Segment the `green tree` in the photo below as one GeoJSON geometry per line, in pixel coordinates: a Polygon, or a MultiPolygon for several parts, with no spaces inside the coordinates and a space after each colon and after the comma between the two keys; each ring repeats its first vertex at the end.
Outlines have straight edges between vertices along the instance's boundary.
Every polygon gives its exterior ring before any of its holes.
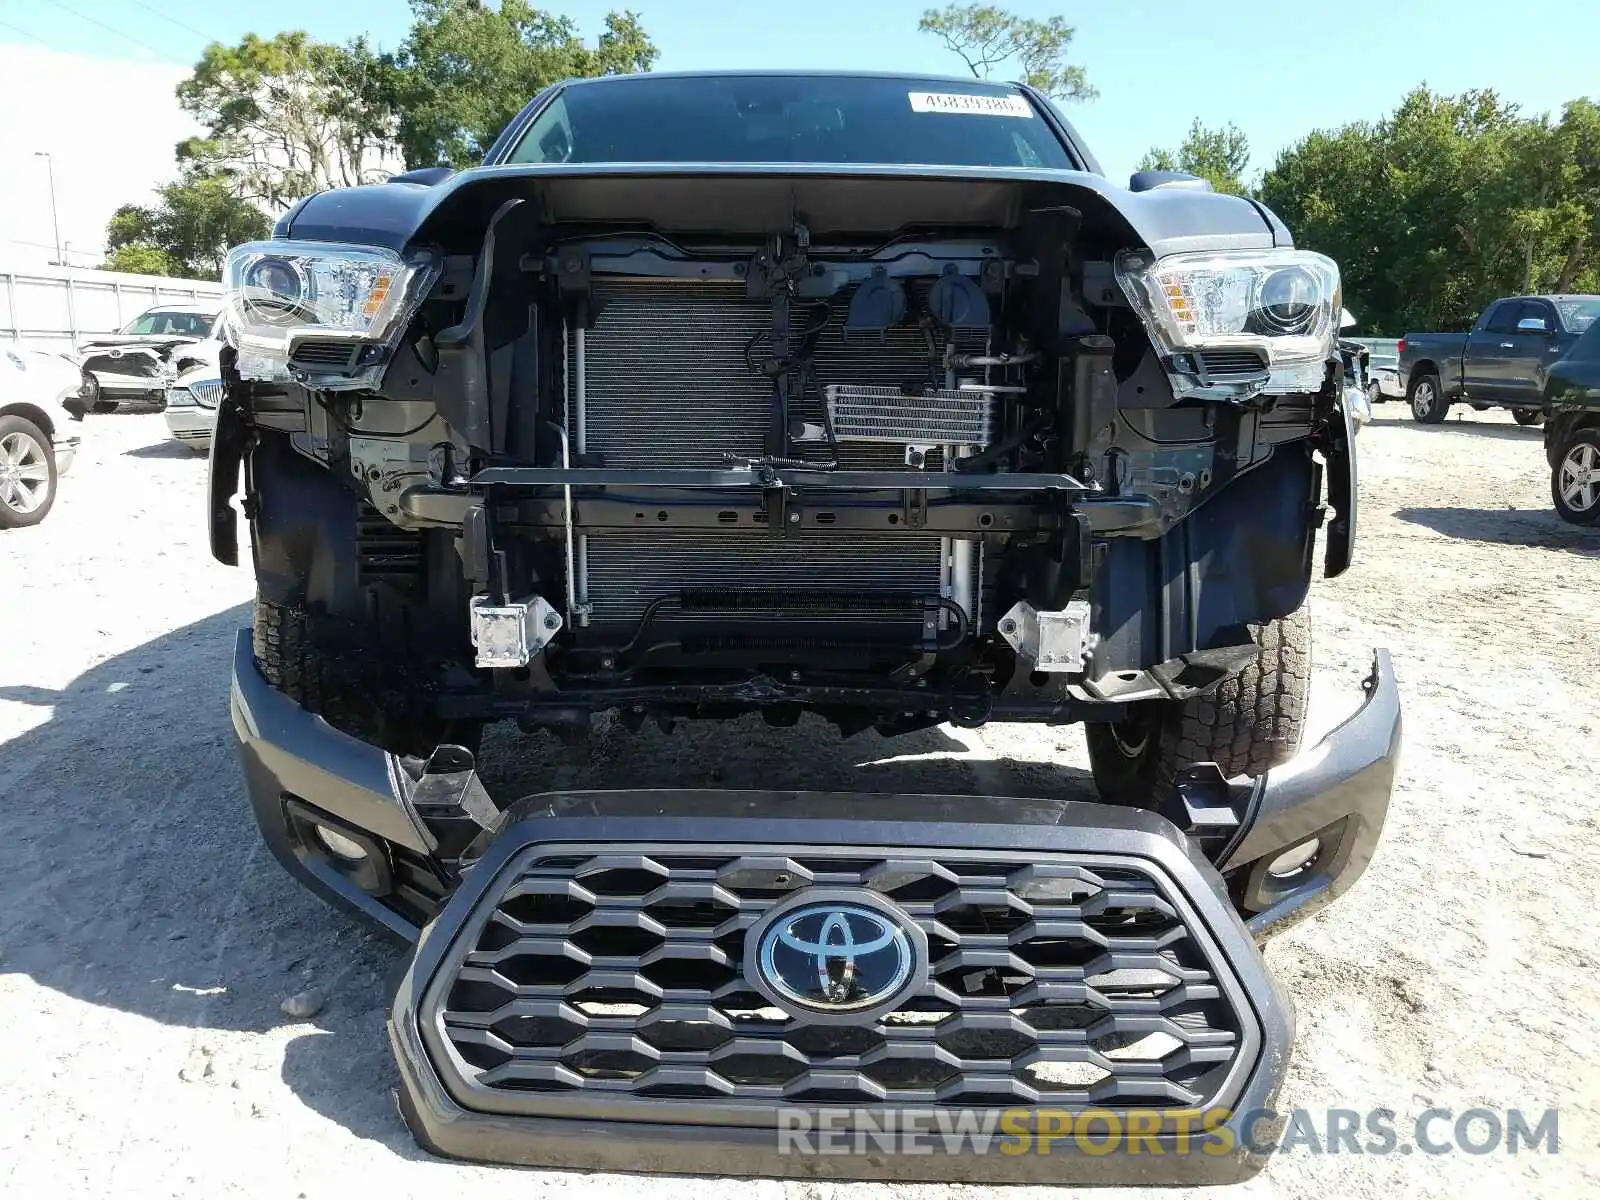
{"type": "Polygon", "coordinates": [[[487,148],[517,113],[542,88],[561,79],[649,71],[659,53],[632,12],[610,12],[593,47],[585,43],[572,19],[533,7],[524,0],[502,0],[497,7],[475,0],[413,0],[414,23],[405,42],[388,64],[394,75],[395,100],[398,110],[398,138],[408,167],[446,164],[464,168],[480,161],[487,148]]]}
{"type": "Polygon", "coordinates": [[[1050,96],[1065,100],[1092,100],[1098,93],[1088,82],[1085,70],[1067,61],[1075,30],[1059,16],[1042,20],[1020,17],[1006,10],[988,5],[952,4],[940,9],[926,9],[917,25],[920,32],[932,34],[961,59],[976,78],[987,78],[998,68],[1008,64],[1023,82],[1050,96]]]}
{"type": "Polygon", "coordinates": [[[123,205],[115,211],[108,225],[106,240],[109,251],[108,268],[198,278],[218,278],[229,247],[269,235],[270,221],[258,207],[233,195],[228,181],[220,177],[191,174],[159,189],[155,206],[123,205]]]}
{"type": "Polygon", "coordinates": [[[134,274],[168,276],[175,275],[170,260],[163,250],[151,244],[134,242],[122,245],[111,251],[100,269],[134,274]]]}
{"type": "Polygon", "coordinates": [[[1490,90],[1440,96],[1424,87],[1413,90],[1385,120],[1313,134],[1282,152],[1262,181],[1261,198],[1289,223],[1299,244],[1328,253],[1341,263],[1348,305],[1368,327],[1398,332],[1408,328],[1465,328],[1492,298],[1525,291],[1578,290],[1600,286],[1600,110],[1587,98],[1566,104],[1560,119],[1525,116],[1490,90]]]}
{"type": "Polygon", "coordinates": [[[1184,140],[1176,151],[1153,147],[1140,163],[1138,169],[1180,171],[1206,178],[1216,191],[1242,195],[1249,191],[1243,180],[1251,156],[1246,135],[1231,123],[1225,128],[1209,129],[1196,117],[1184,140]]]}
{"type": "Polygon", "coordinates": [[[207,133],[178,145],[179,161],[227,180],[235,195],[279,210],[314,191],[382,180],[395,163],[395,81],[393,64],[373,53],[362,38],[341,46],[314,41],[302,30],[264,38],[251,33],[235,46],[209,44],[191,75],[176,89],[180,105],[203,125],[207,133]]]}

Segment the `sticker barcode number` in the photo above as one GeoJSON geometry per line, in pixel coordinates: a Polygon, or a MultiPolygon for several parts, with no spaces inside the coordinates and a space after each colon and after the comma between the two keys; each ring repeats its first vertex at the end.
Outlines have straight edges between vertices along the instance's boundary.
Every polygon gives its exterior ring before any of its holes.
{"type": "Polygon", "coordinates": [[[911,92],[909,96],[912,111],[920,113],[987,115],[1015,117],[1033,117],[1033,111],[1026,99],[1018,95],[993,95],[911,92]]]}

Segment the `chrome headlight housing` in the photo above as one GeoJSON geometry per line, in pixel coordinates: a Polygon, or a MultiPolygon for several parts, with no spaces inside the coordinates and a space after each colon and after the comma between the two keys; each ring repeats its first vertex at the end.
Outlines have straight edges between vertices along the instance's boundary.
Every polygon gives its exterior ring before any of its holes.
{"type": "Polygon", "coordinates": [[[1180,253],[1157,258],[1143,250],[1123,251],[1116,260],[1116,277],[1128,301],[1142,319],[1179,395],[1204,395],[1239,398],[1262,392],[1311,392],[1322,388],[1328,358],[1335,352],[1342,305],[1340,272],[1333,260],[1317,253],[1290,249],[1180,253]],[[1209,370],[1207,363],[1225,364],[1226,370],[1209,370]],[[1259,370],[1249,370],[1251,361],[1259,361],[1259,370]]]}
{"type": "Polygon", "coordinates": [[[418,306],[438,277],[439,260],[425,253],[406,258],[388,249],[340,244],[275,240],[243,244],[230,251],[223,276],[226,336],[237,351],[237,368],[242,378],[267,381],[295,381],[318,389],[338,390],[374,387],[418,306]]]}

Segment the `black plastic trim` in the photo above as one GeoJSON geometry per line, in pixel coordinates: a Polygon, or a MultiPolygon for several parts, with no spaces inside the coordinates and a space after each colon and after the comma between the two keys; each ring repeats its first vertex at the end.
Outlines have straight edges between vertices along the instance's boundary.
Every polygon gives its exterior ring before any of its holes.
{"type": "MultiPolygon", "coordinates": [[[[1109,1182],[1122,1177],[1148,1182],[1212,1182],[1247,1177],[1263,1165],[1258,1157],[1176,1153],[1175,1132],[1164,1134],[1166,1155],[1153,1173],[1139,1156],[1094,1157],[1066,1148],[1059,1158],[951,1155],[802,1158],[778,1154],[776,1129],[762,1124],[715,1123],[717,1108],[704,1102],[658,1101],[663,1122],[643,1121],[638,1099],[584,1106],[605,1116],[599,1121],[508,1113],[514,1102],[440,1073],[439,1062],[457,1066],[434,1020],[460,944],[472,944],[504,887],[503,879],[535,847],[615,843],[760,844],[780,854],[815,845],[1007,851],[1043,857],[1069,853],[1114,863],[1138,863],[1167,882],[1192,936],[1202,940],[1242,1016],[1254,1022],[1243,1044],[1237,1073],[1215,1101],[1240,1115],[1270,1107],[1284,1078],[1293,1034],[1293,1007],[1271,976],[1211,867],[1170,823],[1150,812],[1075,802],[1016,801],[946,796],[859,796],[797,793],[562,793],[530,799],[511,810],[472,871],[426,932],[399,989],[389,1024],[405,1087],[402,1110],[421,1144],[450,1157],[534,1165],[742,1175],[752,1174],[1059,1182],[1109,1182]],[[678,1142],[699,1152],[674,1155],[667,1146],[678,1142]],[[467,1107],[492,1100],[498,1112],[467,1107]],[[577,1140],[561,1136],[569,1127],[582,1132],[577,1140]]],[[[529,1094],[528,1103],[547,1109],[550,1098],[529,1094]]]]}

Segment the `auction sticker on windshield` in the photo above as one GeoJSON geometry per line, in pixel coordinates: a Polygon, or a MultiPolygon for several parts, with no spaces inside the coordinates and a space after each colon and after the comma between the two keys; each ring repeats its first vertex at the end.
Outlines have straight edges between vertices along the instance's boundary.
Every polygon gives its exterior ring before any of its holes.
{"type": "Polygon", "coordinates": [[[912,110],[919,113],[951,113],[1021,117],[1033,117],[1033,111],[1026,99],[1017,95],[989,95],[910,92],[909,97],[912,110]]]}

